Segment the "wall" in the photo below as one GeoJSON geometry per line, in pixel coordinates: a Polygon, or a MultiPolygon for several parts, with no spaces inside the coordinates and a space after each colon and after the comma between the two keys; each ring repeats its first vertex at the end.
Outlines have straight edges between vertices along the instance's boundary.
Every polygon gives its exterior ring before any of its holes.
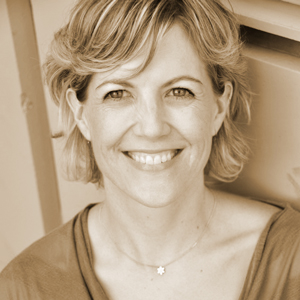
{"type": "Polygon", "coordinates": [[[295,207],[300,208],[300,96],[300,58],[268,49],[249,44],[245,53],[249,59],[249,76],[254,94],[252,109],[252,118],[251,125],[245,128],[245,133],[248,137],[252,152],[249,163],[245,167],[239,179],[232,184],[226,186],[224,189],[237,193],[262,198],[278,200],[284,200],[292,203],[295,207]]]}
{"type": "MultiPolygon", "coordinates": [[[[94,185],[75,182],[70,182],[66,180],[61,167],[61,162],[60,160],[62,148],[62,144],[60,140],[52,140],[52,144],[54,149],[55,159],[60,196],[63,222],[65,222],[74,216],[79,211],[89,203],[101,201],[104,195],[101,190],[97,191],[94,185]]],[[[37,40],[41,61],[44,61],[50,43],[53,37],[54,32],[60,28],[67,20],[69,11],[75,2],[74,0],[53,0],[49,1],[31,0],[36,30],[37,40]]],[[[58,111],[52,100],[50,98],[46,89],[45,88],[46,100],[51,131],[54,132],[58,130],[57,122],[58,118],[58,111]]]]}
{"type": "Polygon", "coordinates": [[[40,206],[36,179],[25,113],[22,109],[21,104],[21,91],[18,70],[6,4],[5,0],[0,0],[0,34],[1,38],[0,57],[0,64],[2,72],[0,72],[0,88],[1,100],[0,119],[0,135],[1,139],[0,154],[0,164],[1,168],[0,175],[0,271],[4,265],[22,250],[44,234],[43,223],[40,206]]]}
{"type": "MultiPolygon", "coordinates": [[[[0,48],[0,65],[5,72],[0,72],[0,89],[2,97],[2,108],[0,112],[1,137],[0,160],[1,169],[0,178],[0,270],[14,257],[33,242],[45,234],[45,220],[53,214],[46,206],[43,211],[41,206],[42,200],[41,189],[45,190],[39,181],[42,176],[37,176],[37,168],[36,163],[38,154],[33,155],[36,141],[30,140],[30,131],[32,137],[32,127],[29,132],[30,126],[28,116],[31,108],[24,106],[24,100],[21,96],[24,91],[24,73],[29,71],[18,64],[13,38],[18,33],[12,29],[10,23],[12,16],[9,17],[7,4],[5,0],[0,0],[0,34],[3,47],[0,48]]],[[[57,141],[52,141],[55,152],[55,162],[61,207],[62,218],[63,223],[70,219],[80,210],[89,203],[100,201],[102,192],[97,191],[93,185],[84,185],[80,183],[69,182],[64,179],[60,166],[61,143],[57,141]]],[[[72,3],[65,1],[33,1],[32,6],[35,17],[37,41],[40,53],[41,61],[43,61],[54,32],[58,28],[62,25],[72,3]]],[[[52,133],[57,129],[57,110],[46,92],[46,103],[52,133]]],[[[22,7],[23,16],[18,22],[23,22],[28,15],[22,7]]],[[[10,5],[18,5],[17,1],[9,2],[10,5]]],[[[44,101],[43,96],[37,101],[44,101]]],[[[41,156],[39,163],[43,164],[41,156]]],[[[25,1],[20,5],[26,5],[25,1]]],[[[31,77],[31,73],[25,76],[31,77]]]]}

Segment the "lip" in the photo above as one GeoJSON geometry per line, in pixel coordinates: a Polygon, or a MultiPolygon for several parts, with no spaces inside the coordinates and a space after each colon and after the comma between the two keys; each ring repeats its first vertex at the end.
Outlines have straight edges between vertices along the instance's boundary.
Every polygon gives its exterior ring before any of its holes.
{"type": "Polygon", "coordinates": [[[181,151],[184,149],[180,148],[166,148],[162,149],[154,149],[156,150],[152,149],[132,149],[124,151],[121,151],[124,153],[133,152],[149,154],[159,154],[163,152],[170,151],[181,151]]]}
{"type": "Polygon", "coordinates": [[[140,149],[138,150],[122,151],[122,152],[126,158],[130,160],[130,161],[137,169],[147,171],[158,171],[163,170],[168,168],[177,160],[179,155],[182,153],[183,149],[175,149],[169,150],[171,149],[165,150],[152,150],[146,149],[148,150],[142,149],[144,150],[140,149]],[[142,152],[146,154],[158,154],[165,151],[175,151],[176,153],[174,157],[169,161],[167,161],[163,163],[150,165],[151,164],[143,164],[132,159],[128,154],[128,152],[142,152]]]}

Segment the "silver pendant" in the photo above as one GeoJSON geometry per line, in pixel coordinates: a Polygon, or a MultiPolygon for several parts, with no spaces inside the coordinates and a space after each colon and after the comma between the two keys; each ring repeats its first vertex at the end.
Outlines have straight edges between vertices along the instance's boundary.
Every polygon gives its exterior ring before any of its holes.
{"type": "Polygon", "coordinates": [[[157,267],[157,272],[159,275],[163,275],[165,272],[165,268],[161,266],[158,268],[157,267]]]}

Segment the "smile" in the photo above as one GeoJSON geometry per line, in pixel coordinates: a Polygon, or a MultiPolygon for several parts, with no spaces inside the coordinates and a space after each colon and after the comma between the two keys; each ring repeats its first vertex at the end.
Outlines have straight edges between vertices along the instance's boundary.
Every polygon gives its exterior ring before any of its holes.
{"type": "Polygon", "coordinates": [[[153,153],[135,152],[123,152],[132,159],[142,164],[152,165],[156,165],[161,164],[167,162],[171,160],[183,150],[181,149],[177,149],[173,150],[169,150],[157,153],[153,153]]]}

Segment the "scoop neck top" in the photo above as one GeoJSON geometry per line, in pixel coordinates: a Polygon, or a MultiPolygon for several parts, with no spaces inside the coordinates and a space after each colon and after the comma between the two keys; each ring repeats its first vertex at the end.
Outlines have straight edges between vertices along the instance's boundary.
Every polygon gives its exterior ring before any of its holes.
{"type": "MultiPolygon", "coordinates": [[[[299,244],[300,238],[300,213],[296,211],[288,204],[281,203],[270,201],[262,201],[271,205],[277,206],[280,210],[272,215],[261,233],[256,246],[249,266],[244,284],[240,295],[239,300],[277,299],[275,294],[271,291],[273,287],[276,294],[280,295],[283,291],[278,291],[277,283],[284,281],[284,276],[288,276],[280,267],[284,269],[289,262],[292,263],[294,258],[297,258],[297,263],[299,263],[298,282],[298,295],[300,295],[300,248],[299,244]],[[283,253],[284,259],[280,259],[283,253]],[[295,252],[299,255],[295,257],[295,252]],[[275,267],[276,270],[272,271],[275,267]],[[273,295],[271,298],[269,295],[273,295]]],[[[92,278],[91,287],[97,285],[99,290],[101,289],[105,296],[104,291],[96,277],[92,267],[92,252],[89,237],[87,225],[88,212],[91,207],[87,207],[82,214],[83,234],[87,248],[87,253],[90,264],[88,269],[85,269],[86,273],[93,274],[92,278]]],[[[109,300],[106,296],[102,299],[109,300]]],[[[282,290],[287,287],[283,285],[282,290]]],[[[288,298],[277,298],[286,300],[288,298]]]]}
{"type": "MultiPolygon", "coordinates": [[[[89,205],[68,222],[33,244],[14,259],[0,274],[0,292],[1,300],[14,300],[18,299],[27,300],[41,299],[45,300],[56,299],[72,300],[76,299],[87,300],[93,299],[102,300],[109,300],[104,290],[97,278],[93,268],[93,259],[91,245],[88,230],[88,215],[91,208],[98,203],[89,205]]],[[[289,204],[268,203],[281,209],[271,216],[259,238],[250,263],[242,290],[238,300],[291,300],[300,299],[300,213],[292,208],[289,204]]]]}

